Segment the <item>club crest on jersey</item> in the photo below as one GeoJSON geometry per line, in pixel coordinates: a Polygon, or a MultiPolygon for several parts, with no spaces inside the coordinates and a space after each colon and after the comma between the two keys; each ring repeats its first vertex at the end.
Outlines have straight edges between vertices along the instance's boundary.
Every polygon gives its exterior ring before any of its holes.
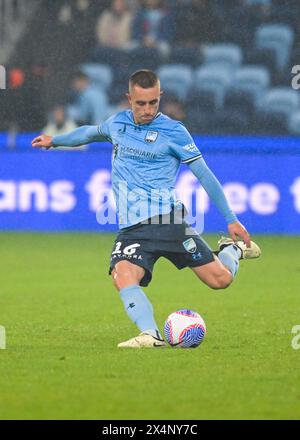
{"type": "Polygon", "coordinates": [[[155,142],[158,136],[158,132],[154,131],[147,131],[146,136],[145,138],[146,142],[151,142],[151,143],[155,142]]]}
{"type": "Polygon", "coordinates": [[[197,250],[197,246],[193,238],[189,238],[182,243],[184,247],[189,253],[193,253],[197,250]]]}

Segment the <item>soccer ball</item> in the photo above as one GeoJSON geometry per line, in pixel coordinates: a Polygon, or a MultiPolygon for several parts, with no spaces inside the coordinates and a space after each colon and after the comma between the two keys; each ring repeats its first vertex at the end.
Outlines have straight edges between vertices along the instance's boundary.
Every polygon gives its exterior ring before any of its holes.
{"type": "Polygon", "coordinates": [[[191,310],[187,309],[181,309],[169,315],[165,322],[164,331],[165,337],[169,344],[174,347],[175,346],[185,348],[195,348],[199,346],[203,340],[205,336],[206,332],[206,326],[204,321],[201,316],[197,313],[191,310]]]}

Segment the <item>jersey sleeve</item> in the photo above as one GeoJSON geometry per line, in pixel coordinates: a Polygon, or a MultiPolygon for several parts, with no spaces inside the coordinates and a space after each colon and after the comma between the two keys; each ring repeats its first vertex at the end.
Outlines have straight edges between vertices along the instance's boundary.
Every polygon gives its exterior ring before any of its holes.
{"type": "Polygon", "coordinates": [[[178,158],[183,163],[189,163],[197,159],[202,157],[202,155],[195,143],[192,137],[188,131],[184,126],[184,125],[178,122],[172,131],[171,136],[171,141],[169,145],[172,154],[178,158]]]}
{"type": "Polygon", "coordinates": [[[112,124],[115,118],[115,115],[112,116],[103,122],[99,125],[98,126],[98,132],[101,137],[109,142],[112,142],[112,136],[111,132],[112,124]]]}

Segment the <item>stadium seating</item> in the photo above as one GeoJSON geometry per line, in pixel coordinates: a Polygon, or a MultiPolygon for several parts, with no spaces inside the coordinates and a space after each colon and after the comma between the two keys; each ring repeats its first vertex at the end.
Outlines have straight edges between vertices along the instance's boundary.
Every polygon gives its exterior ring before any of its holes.
{"type": "Polygon", "coordinates": [[[204,50],[203,57],[203,65],[218,65],[224,67],[224,68],[229,67],[235,68],[242,64],[243,54],[241,49],[238,45],[227,43],[220,44],[214,44],[206,46],[204,50]]]}
{"type": "Polygon", "coordinates": [[[131,72],[142,68],[147,69],[154,70],[158,68],[159,66],[163,64],[164,60],[158,49],[154,47],[139,47],[127,53],[128,59],[128,64],[131,68],[131,72]]]}
{"type": "Polygon", "coordinates": [[[92,49],[88,58],[89,62],[108,64],[116,69],[120,66],[129,66],[130,62],[128,53],[119,49],[104,47],[97,47],[92,49]]]}
{"type": "Polygon", "coordinates": [[[272,0],[246,0],[246,3],[249,5],[256,5],[267,6],[271,6],[272,2],[272,0]]]}
{"type": "Polygon", "coordinates": [[[255,107],[254,98],[250,91],[231,88],[226,91],[224,99],[223,112],[232,111],[239,111],[245,113],[250,116],[254,113],[255,107]]]}
{"type": "MultiPolygon", "coordinates": [[[[99,15],[99,5],[90,6],[89,21],[84,21],[80,15],[73,15],[74,25],[84,44],[79,48],[72,44],[74,37],[73,29],[58,23],[55,32],[68,42],[69,50],[61,56],[58,49],[55,56],[60,63],[54,75],[49,76],[52,102],[48,103],[47,112],[61,99],[61,89],[68,90],[70,74],[74,69],[80,69],[88,75],[94,88],[105,92],[112,107],[122,102],[128,87],[128,79],[132,72],[141,68],[155,70],[160,76],[163,90],[179,98],[189,121],[196,131],[205,129],[209,133],[244,133],[262,133],[283,134],[289,130],[293,135],[298,133],[298,101],[290,84],[292,66],[300,64],[300,32],[297,20],[300,12],[300,2],[293,0],[288,8],[283,2],[272,0],[245,0],[241,2],[232,1],[225,7],[224,2],[220,0],[209,2],[219,24],[218,30],[212,27],[211,36],[204,41],[181,41],[178,33],[170,43],[170,52],[162,54],[156,47],[137,47],[129,51],[116,48],[98,46],[93,48],[94,32],[93,23],[95,24],[99,15]]],[[[57,42],[50,40],[46,34],[43,40],[43,50],[50,53],[57,48],[57,42]]],[[[175,2],[169,0],[168,7],[172,11],[175,2]]],[[[19,53],[16,59],[22,59],[23,55],[19,53]]],[[[23,52],[27,54],[28,43],[23,52]]],[[[68,103],[68,92],[64,103],[68,103]]],[[[103,4],[100,9],[107,7],[103,4]]]]}
{"type": "Polygon", "coordinates": [[[244,135],[249,133],[251,119],[249,115],[246,111],[239,109],[231,109],[229,108],[224,111],[219,111],[214,117],[212,123],[215,125],[211,127],[212,133],[217,134],[222,134],[231,135],[235,134],[240,135],[244,135]]]}
{"type": "Polygon", "coordinates": [[[277,131],[285,135],[288,131],[288,122],[291,115],[298,110],[300,110],[300,95],[295,91],[288,87],[277,87],[271,89],[262,97],[257,106],[256,121],[262,132],[267,134],[271,134],[277,131]]]}
{"type": "Polygon", "coordinates": [[[188,119],[187,117],[186,125],[189,130],[193,133],[205,133],[207,134],[214,133],[215,126],[215,122],[210,114],[203,112],[200,113],[190,108],[187,113],[188,119]]]}
{"type": "Polygon", "coordinates": [[[205,88],[201,89],[193,88],[189,93],[187,97],[186,102],[187,108],[200,113],[202,112],[212,114],[216,112],[219,106],[218,99],[214,90],[206,89],[205,88]]]}
{"type": "Polygon", "coordinates": [[[278,71],[277,66],[277,57],[276,52],[274,48],[256,48],[251,46],[248,50],[246,59],[246,63],[256,66],[264,67],[269,71],[272,78],[272,82],[275,82],[278,76],[282,76],[280,72],[278,71]]]}
{"type": "Polygon", "coordinates": [[[238,109],[246,109],[250,113],[252,112],[260,96],[265,93],[270,84],[270,75],[267,69],[260,66],[244,65],[235,71],[232,84],[225,94],[225,108],[238,109]]]}
{"type": "Polygon", "coordinates": [[[170,58],[169,62],[173,64],[182,64],[180,63],[191,65],[189,66],[195,67],[199,65],[201,61],[201,53],[198,47],[197,48],[193,47],[186,47],[176,46],[171,49],[170,58]]]}
{"type": "Polygon", "coordinates": [[[132,71],[131,67],[127,66],[122,66],[120,65],[118,69],[114,69],[114,75],[112,87],[109,90],[109,94],[110,102],[113,104],[117,103],[124,99],[124,95],[128,90],[128,79],[132,73],[132,71]]]}
{"type": "Polygon", "coordinates": [[[90,80],[93,85],[102,87],[106,91],[111,87],[113,79],[113,72],[111,67],[106,64],[90,63],[85,63],[80,66],[80,70],[88,76],[90,80]]]}
{"type": "Polygon", "coordinates": [[[216,103],[218,107],[223,107],[224,97],[226,90],[229,86],[232,81],[232,70],[230,66],[220,68],[213,64],[206,66],[205,65],[197,69],[195,73],[195,82],[194,86],[196,90],[200,91],[211,92],[215,97],[216,103]]]}
{"type": "Polygon", "coordinates": [[[288,121],[288,128],[290,133],[297,136],[300,136],[300,111],[295,112],[297,113],[293,113],[289,116],[288,121]]]}
{"type": "Polygon", "coordinates": [[[181,64],[167,64],[162,66],[158,70],[158,74],[161,80],[162,88],[166,91],[171,92],[181,100],[186,100],[188,93],[193,81],[193,71],[191,67],[187,65],[181,64]]]}
{"type": "Polygon", "coordinates": [[[300,44],[298,44],[293,47],[291,55],[290,66],[299,65],[300,65],[300,44]]]}
{"type": "Polygon", "coordinates": [[[267,69],[263,67],[259,66],[251,65],[244,65],[235,72],[234,77],[234,85],[236,89],[247,90],[256,93],[270,86],[270,75],[267,69]]]}
{"type": "Polygon", "coordinates": [[[269,90],[262,98],[258,105],[259,109],[267,112],[271,111],[276,112],[284,116],[289,116],[291,112],[296,110],[299,108],[300,98],[299,94],[295,91],[288,87],[277,87],[269,90]]]}
{"type": "Polygon", "coordinates": [[[294,39],[294,33],[289,25],[276,23],[270,24],[260,25],[257,29],[255,33],[255,47],[259,49],[273,49],[276,54],[277,68],[282,70],[286,67],[289,61],[292,47],[294,39]]]}

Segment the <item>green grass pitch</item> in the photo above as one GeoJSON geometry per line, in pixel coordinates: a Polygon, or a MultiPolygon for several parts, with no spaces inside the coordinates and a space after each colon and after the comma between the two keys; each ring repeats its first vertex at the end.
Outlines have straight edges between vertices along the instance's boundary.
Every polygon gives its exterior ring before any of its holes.
{"type": "MultiPolygon", "coordinates": [[[[241,262],[239,274],[233,285],[225,291],[214,291],[201,284],[189,269],[179,271],[166,260],[160,259],[155,268],[153,282],[145,291],[155,307],[156,318],[161,328],[168,314],[182,307],[194,309],[204,316],[208,332],[203,344],[198,349],[126,350],[117,349],[117,343],[137,334],[137,330],[127,317],[106,270],[114,236],[95,234],[24,234],[2,233],[0,237],[0,324],[6,328],[7,348],[0,351],[0,419],[146,419],[300,419],[300,351],[291,347],[293,325],[300,325],[300,299],[299,295],[300,265],[299,255],[300,237],[255,236],[262,249],[263,254],[260,260],[241,262]]],[[[212,246],[216,241],[216,236],[206,236],[212,246]]]]}

